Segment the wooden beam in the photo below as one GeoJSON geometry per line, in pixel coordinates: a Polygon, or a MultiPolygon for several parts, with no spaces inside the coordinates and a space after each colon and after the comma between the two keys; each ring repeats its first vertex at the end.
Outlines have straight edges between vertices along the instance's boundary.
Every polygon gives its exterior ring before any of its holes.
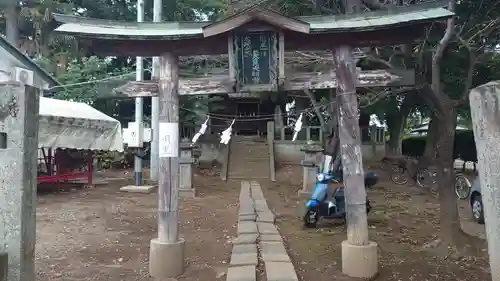
{"type": "MultiPolygon", "coordinates": [[[[157,56],[166,51],[172,52],[180,56],[211,55],[228,54],[227,34],[221,34],[203,38],[195,38],[169,41],[165,40],[138,40],[116,39],[98,39],[84,36],[78,37],[81,41],[86,43],[91,51],[101,55],[114,56],[157,56]]],[[[285,41],[285,51],[309,51],[328,50],[342,42],[344,44],[348,44],[354,47],[377,46],[383,46],[407,43],[417,41],[425,35],[425,28],[429,24],[421,24],[421,25],[402,27],[384,30],[357,32],[354,33],[350,32],[329,34],[325,33],[307,34],[283,30],[285,41]]]]}
{"type": "MultiPolygon", "coordinates": [[[[179,84],[179,91],[180,95],[196,95],[227,94],[238,93],[234,84],[228,75],[213,75],[215,76],[185,79],[180,79],[179,84]]],[[[358,77],[357,88],[405,86],[410,86],[415,84],[415,74],[414,70],[404,70],[396,72],[385,70],[371,70],[358,72],[358,77]]],[[[335,73],[298,73],[294,74],[289,78],[285,80],[281,90],[288,91],[301,91],[305,89],[320,89],[337,88],[338,85],[335,73]]],[[[126,98],[152,96],[158,96],[158,81],[131,81],[122,86],[114,89],[114,98],[126,98]]]]}

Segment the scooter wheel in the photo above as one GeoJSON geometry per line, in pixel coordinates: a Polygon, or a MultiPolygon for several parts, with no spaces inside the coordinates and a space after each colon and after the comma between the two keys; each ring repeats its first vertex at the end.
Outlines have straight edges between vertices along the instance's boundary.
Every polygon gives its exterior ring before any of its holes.
{"type": "Polygon", "coordinates": [[[304,223],[304,227],[309,228],[316,228],[318,219],[318,215],[317,211],[308,209],[303,218],[304,223]]]}

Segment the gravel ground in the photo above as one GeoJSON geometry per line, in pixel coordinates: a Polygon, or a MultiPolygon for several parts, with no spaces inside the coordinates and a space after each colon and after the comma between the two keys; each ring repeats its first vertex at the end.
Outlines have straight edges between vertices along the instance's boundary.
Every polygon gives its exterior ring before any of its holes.
{"type": "MultiPolygon", "coordinates": [[[[119,188],[128,181],[110,181],[110,183],[93,189],[73,189],[68,192],[52,193],[39,195],[37,210],[37,245],[36,249],[38,281],[57,281],[90,280],[125,281],[153,280],[148,274],[149,241],[156,236],[157,227],[156,212],[156,194],[135,194],[119,192],[119,188]]],[[[231,248],[230,241],[235,234],[235,228],[239,187],[239,182],[224,183],[213,173],[208,175],[195,175],[195,183],[200,195],[193,199],[184,199],[180,204],[181,235],[186,239],[186,269],[184,275],[174,280],[205,281],[224,279],[231,248]]]]}

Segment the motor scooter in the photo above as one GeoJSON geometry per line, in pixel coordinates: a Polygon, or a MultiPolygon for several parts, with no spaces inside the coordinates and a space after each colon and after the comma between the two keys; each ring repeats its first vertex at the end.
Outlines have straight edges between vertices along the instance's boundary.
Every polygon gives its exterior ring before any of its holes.
{"type": "MultiPolygon", "coordinates": [[[[345,219],[346,211],[344,190],[344,186],[337,187],[333,192],[333,196],[329,197],[329,182],[340,183],[342,175],[338,174],[318,173],[316,180],[316,185],[309,200],[305,204],[307,208],[306,212],[303,218],[305,227],[310,228],[315,228],[319,219],[345,219]]],[[[372,172],[367,172],[364,176],[365,187],[369,188],[375,185],[378,181],[378,177],[376,173],[372,172]]],[[[367,198],[366,202],[367,214],[371,209],[370,201],[367,198]]]]}

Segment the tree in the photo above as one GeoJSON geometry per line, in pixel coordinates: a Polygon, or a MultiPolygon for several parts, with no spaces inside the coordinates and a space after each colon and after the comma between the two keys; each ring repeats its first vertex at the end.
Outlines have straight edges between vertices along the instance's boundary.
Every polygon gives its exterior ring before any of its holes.
{"type": "Polygon", "coordinates": [[[474,1],[461,1],[458,5],[456,0],[450,0],[448,8],[458,13],[458,19],[452,18],[447,21],[444,35],[437,44],[432,58],[431,71],[431,83],[424,85],[424,93],[428,99],[433,113],[432,118],[437,131],[441,132],[440,136],[434,139],[435,162],[437,167],[440,207],[441,241],[457,250],[462,250],[468,241],[461,228],[455,195],[452,186],[454,185],[453,150],[458,107],[465,105],[471,88],[477,85],[475,79],[476,67],[481,60],[489,56],[497,44],[498,29],[500,25],[500,7],[492,3],[478,3],[474,1]],[[446,76],[446,62],[453,64],[457,61],[463,62],[464,57],[468,58],[466,67],[459,69],[456,65],[451,68],[455,72],[453,76],[446,76]],[[459,60],[444,60],[445,55],[459,60]],[[466,71],[455,73],[461,69],[466,71]]]}
{"type": "MultiPolygon", "coordinates": [[[[461,230],[453,187],[454,182],[453,155],[453,145],[457,120],[457,113],[467,111],[467,95],[470,89],[489,80],[497,79],[498,74],[487,70],[492,57],[497,56],[494,52],[498,42],[498,28],[500,24],[499,14],[500,8],[496,3],[488,1],[477,2],[471,0],[461,1],[457,4],[455,0],[451,0],[449,4],[451,10],[457,12],[457,17],[449,20],[445,23],[436,23],[428,33],[429,35],[424,42],[416,45],[409,44],[392,47],[377,47],[365,50],[372,63],[384,64],[389,68],[405,68],[409,66],[415,67],[417,74],[417,83],[411,91],[422,99],[411,106],[431,116],[431,121],[429,125],[427,154],[421,164],[434,162],[438,171],[438,180],[441,211],[441,223],[440,242],[460,250],[468,240],[461,230]],[[444,26],[444,35],[439,35],[443,30],[444,26]]],[[[362,0],[371,9],[386,9],[388,5],[377,5],[362,0]]],[[[394,112],[392,117],[397,117],[397,113],[404,113],[398,117],[403,121],[408,110],[402,112],[394,112]]],[[[399,131],[397,127],[392,129],[395,136],[399,131]]],[[[401,104],[398,111],[402,109],[401,104]]]]}
{"type": "Polygon", "coordinates": [[[465,245],[469,244],[468,238],[461,229],[454,190],[453,146],[457,121],[457,111],[466,110],[468,92],[471,88],[490,80],[496,79],[495,74],[482,70],[492,56],[497,42],[498,29],[500,22],[498,18],[500,10],[498,5],[489,2],[461,1],[458,5],[454,0],[450,0],[449,9],[456,12],[458,16],[449,20],[444,24],[445,32],[439,40],[434,39],[435,33],[442,30],[443,24],[435,26],[430,35],[424,43],[415,47],[412,56],[416,63],[417,75],[417,84],[415,88],[423,99],[431,119],[428,132],[426,154],[423,158],[427,163],[433,162],[437,168],[440,206],[440,242],[459,251],[463,250],[465,245]]]}

